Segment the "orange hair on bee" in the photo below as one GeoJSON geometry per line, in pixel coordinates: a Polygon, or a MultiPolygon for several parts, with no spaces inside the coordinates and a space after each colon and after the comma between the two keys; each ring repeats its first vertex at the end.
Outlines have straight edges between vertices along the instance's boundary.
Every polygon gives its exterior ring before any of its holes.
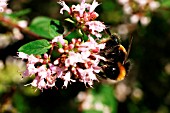
{"type": "Polygon", "coordinates": [[[124,52],[125,54],[126,56],[127,54],[127,52],[125,48],[121,45],[119,45],[119,50],[124,52]]]}
{"type": "Polygon", "coordinates": [[[124,66],[119,62],[118,63],[118,67],[120,71],[120,72],[116,80],[118,80],[119,81],[124,79],[126,75],[126,70],[124,66]]]}

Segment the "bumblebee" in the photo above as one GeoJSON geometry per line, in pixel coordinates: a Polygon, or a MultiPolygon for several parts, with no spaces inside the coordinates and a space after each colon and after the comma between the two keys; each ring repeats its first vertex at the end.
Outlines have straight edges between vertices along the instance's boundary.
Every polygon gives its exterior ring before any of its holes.
{"type": "MultiPolygon", "coordinates": [[[[130,62],[131,61],[127,60],[129,52],[131,46],[131,42],[129,45],[129,47],[128,51],[120,44],[120,40],[117,34],[111,34],[109,30],[109,32],[107,31],[110,36],[110,38],[105,38],[101,40],[101,43],[106,43],[105,47],[104,49],[100,51],[100,55],[106,58],[106,61],[102,61],[101,60],[100,65],[102,69],[100,73],[99,74],[100,77],[105,78],[109,78],[113,80],[119,81],[124,79],[127,75],[129,71],[130,63],[130,62]]],[[[132,43],[132,39],[131,37],[131,41],[132,43]]]]}

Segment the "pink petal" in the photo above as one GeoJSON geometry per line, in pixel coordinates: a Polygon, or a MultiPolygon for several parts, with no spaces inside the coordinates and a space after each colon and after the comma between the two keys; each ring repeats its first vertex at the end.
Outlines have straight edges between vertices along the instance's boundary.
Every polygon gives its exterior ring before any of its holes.
{"type": "Polygon", "coordinates": [[[99,5],[97,1],[96,3],[96,0],[94,0],[90,8],[89,12],[93,12],[98,5],[99,5]]]}
{"type": "Polygon", "coordinates": [[[64,7],[60,9],[60,13],[63,14],[64,9],[65,10],[69,13],[71,13],[70,8],[66,5],[64,1],[59,1],[58,3],[64,7]]]}

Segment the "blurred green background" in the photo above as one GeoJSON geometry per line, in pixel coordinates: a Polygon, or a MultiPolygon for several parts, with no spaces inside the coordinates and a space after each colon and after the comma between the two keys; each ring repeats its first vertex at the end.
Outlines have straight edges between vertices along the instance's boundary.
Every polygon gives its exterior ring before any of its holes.
{"type": "MultiPolygon", "coordinates": [[[[23,62],[15,58],[17,50],[20,46],[34,39],[35,38],[23,32],[23,39],[15,41],[9,37],[12,29],[10,26],[0,22],[0,112],[5,113],[77,113],[81,112],[86,113],[170,113],[170,40],[170,0],[159,0],[160,6],[157,10],[151,11],[147,8],[141,9],[131,0],[132,7],[137,10],[132,14],[125,14],[123,10],[123,6],[115,0],[97,0],[101,4],[96,8],[96,12],[100,15],[98,19],[105,22],[110,28],[111,32],[115,32],[119,34],[121,38],[123,46],[128,49],[129,43],[129,38],[133,37],[132,45],[129,56],[132,63],[130,71],[128,75],[124,80],[114,84],[112,81],[103,81],[99,83],[95,83],[94,88],[87,88],[81,83],[73,83],[66,89],[60,89],[56,90],[55,88],[41,91],[37,91],[29,86],[23,86],[32,81],[29,79],[22,79],[21,73],[25,68],[23,62]],[[152,20],[146,25],[139,22],[135,24],[130,22],[130,18],[134,13],[138,13],[146,15],[152,20]],[[4,39],[4,35],[9,38],[7,43],[4,39]],[[6,44],[6,46],[2,45],[6,44]]],[[[25,9],[29,12],[25,15],[20,15],[19,20],[27,20],[29,24],[34,17],[41,16],[45,16],[61,20],[66,17],[59,13],[61,6],[57,4],[57,0],[9,0],[8,3],[9,3],[8,7],[12,9],[14,13],[25,9]]],[[[69,5],[78,3],[75,0],[66,0],[69,5]]]]}

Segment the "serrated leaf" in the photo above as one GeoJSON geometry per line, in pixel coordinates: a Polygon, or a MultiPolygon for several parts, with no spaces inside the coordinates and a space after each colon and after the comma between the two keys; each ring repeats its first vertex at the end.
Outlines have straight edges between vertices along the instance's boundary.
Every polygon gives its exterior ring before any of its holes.
{"type": "Polygon", "coordinates": [[[43,39],[42,40],[38,40],[30,42],[22,46],[18,49],[19,52],[23,52],[30,55],[30,54],[39,55],[46,53],[48,50],[49,48],[50,50],[51,46],[49,42],[47,40],[43,39]]]}
{"type": "Polygon", "coordinates": [[[50,21],[49,32],[50,36],[53,37],[57,36],[61,34],[63,34],[64,30],[64,27],[62,26],[60,21],[56,20],[52,20],[50,21]]]}
{"type": "Polygon", "coordinates": [[[29,28],[30,30],[38,35],[48,39],[53,39],[52,35],[51,37],[49,33],[49,29],[50,21],[53,19],[46,17],[37,17],[34,19],[33,20],[30,25],[29,28]]]}

